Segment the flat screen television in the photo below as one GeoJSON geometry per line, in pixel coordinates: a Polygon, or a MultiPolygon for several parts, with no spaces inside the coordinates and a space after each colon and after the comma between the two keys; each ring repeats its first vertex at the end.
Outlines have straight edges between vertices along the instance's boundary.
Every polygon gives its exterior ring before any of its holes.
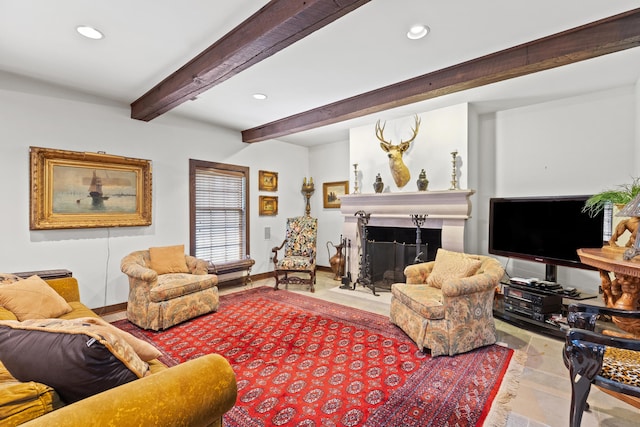
{"type": "Polygon", "coordinates": [[[557,265],[593,270],[595,268],[581,263],[577,253],[578,248],[600,248],[608,238],[605,234],[605,230],[610,230],[610,224],[606,227],[604,211],[592,218],[581,211],[588,196],[554,196],[552,197],[515,197],[490,199],[489,236],[489,253],[502,256],[527,260],[546,264],[545,280],[556,282],[557,265]]]}

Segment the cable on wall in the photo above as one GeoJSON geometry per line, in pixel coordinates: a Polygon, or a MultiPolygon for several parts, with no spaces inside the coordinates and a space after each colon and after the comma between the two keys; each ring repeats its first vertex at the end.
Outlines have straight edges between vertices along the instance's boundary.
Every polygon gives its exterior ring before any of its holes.
{"type": "Polygon", "coordinates": [[[508,266],[511,259],[512,258],[507,258],[504,268],[504,271],[508,278],[511,278],[511,276],[508,272],[508,266]]]}
{"type": "Polygon", "coordinates": [[[107,227],[107,254],[105,268],[104,294],[104,298],[102,312],[98,315],[103,316],[107,306],[107,297],[108,271],[110,259],[110,229],[111,228],[107,227]]]}

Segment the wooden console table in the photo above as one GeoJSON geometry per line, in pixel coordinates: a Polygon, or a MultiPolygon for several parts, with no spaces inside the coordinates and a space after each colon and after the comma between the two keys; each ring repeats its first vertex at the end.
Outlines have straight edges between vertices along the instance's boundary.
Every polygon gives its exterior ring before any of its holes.
{"type": "MultiPolygon", "coordinates": [[[[606,307],[627,310],[638,310],[640,293],[640,257],[630,260],[623,260],[622,253],[614,248],[597,248],[579,249],[577,252],[582,263],[595,267],[599,270],[603,292],[603,299],[606,307]],[[610,274],[614,276],[613,281],[610,274]]],[[[640,338],[640,320],[612,317],[613,322],[620,328],[640,338]]]]}

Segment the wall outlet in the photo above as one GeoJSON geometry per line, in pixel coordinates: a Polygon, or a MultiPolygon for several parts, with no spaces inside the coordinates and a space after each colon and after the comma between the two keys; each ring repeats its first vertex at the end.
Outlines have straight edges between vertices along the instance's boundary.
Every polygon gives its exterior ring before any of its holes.
{"type": "Polygon", "coordinates": [[[271,228],[269,227],[265,227],[264,230],[264,240],[270,240],[271,238],[271,228]]]}

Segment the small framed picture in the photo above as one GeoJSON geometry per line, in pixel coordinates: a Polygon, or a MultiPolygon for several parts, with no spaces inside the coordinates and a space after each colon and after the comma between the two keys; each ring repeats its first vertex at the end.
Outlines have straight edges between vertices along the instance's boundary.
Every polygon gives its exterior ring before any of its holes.
{"type": "Polygon", "coordinates": [[[333,182],[323,183],[323,208],[340,208],[340,197],[344,195],[349,193],[349,181],[341,181],[337,182],[333,182]]]}
{"type": "Polygon", "coordinates": [[[259,215],[272,216],[277,215],[278,211],[278,196],[259,196],[259,215]]]}
{"type": "Polygon", "coordinates": [[[277,191],[278,187],[278,173],[274,172],[259,170],[259,191],[277,191]]]}

